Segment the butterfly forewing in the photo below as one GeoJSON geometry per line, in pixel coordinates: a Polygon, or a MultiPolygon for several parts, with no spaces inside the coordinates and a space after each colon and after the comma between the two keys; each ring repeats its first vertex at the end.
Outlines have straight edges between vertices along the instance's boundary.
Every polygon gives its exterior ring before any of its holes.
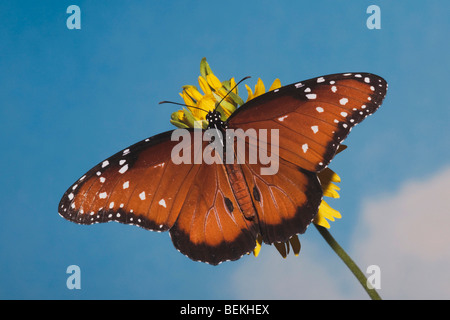
{"type": "Polygon", "coordinates": [[[276,129],[279,133],[279,156],[309,171],[317,172],[326,167],[334,156],[339,145],[346,138],[352,127],[359,123],[378,109],[386,93],[387,87],[385,80],[375,75],[366,73],[349,73],[324,76],[286,86],[260,96],[250,101],[240,108],[228,119],[229,128],[252,129],[276,129]]]}
{"type": "Polygon", "coordinates": [[[150,230],[163,231],[168,229],[174,224],[187,192],[189,185],[184,183],[199,168],[192,165],[177,166],[171,160],[171,149],[176,143],[170,140],[171,132],[166,132],[140,142],[119,152],[95,166],[70,187],[63,196],[59,205],[59,213],[66,219],[83,224],[88,224],[115,221],[130,224],[135,224],[150,230]]]}

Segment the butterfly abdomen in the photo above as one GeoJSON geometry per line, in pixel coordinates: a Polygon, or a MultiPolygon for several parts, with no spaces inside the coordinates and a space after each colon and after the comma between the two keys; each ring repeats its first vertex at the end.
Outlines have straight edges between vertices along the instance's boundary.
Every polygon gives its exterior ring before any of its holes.
{"type": "Polygon", "coordinates": [[[255,217],[256,213],[251,196],[251,194],[246,183],[242,170],[239,164],[234,163],[232,164],[225,164],[226,170],[229,178],[230,184],[237,202],[240,208],[246,219],[252,219],[255,217]]]}

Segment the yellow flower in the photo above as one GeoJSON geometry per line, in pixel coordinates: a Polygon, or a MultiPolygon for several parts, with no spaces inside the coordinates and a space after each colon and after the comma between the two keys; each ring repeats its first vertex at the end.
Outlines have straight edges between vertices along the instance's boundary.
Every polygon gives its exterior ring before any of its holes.
{"type": "Polygon", "coordinates": [[[213,111],[216,107],[222,116],[222,120],[226,120],[236,109],[238,106],[243,104],[243,100],[238,95],[238,91],[237,87],[230,91],[236,84],[234,78],[221,82],[213,73],[205,58],[203,58],[200,65],[200,70],[201,76],[197,79],[202,92],[199,91],[197,87],[190,85],[184,86],[180,95],[183,99],[187,108],[172,113],[171,119],[171,123],[180,128],[194,128],[194,121],[201,121],[203,129],[207,129],[207,121],[204,119],[208,111],[213,111]]]}
{"type": "MultiPolygon", "coordinates": [[[[251,88],[246,85],[245,84],[248,94],[247,102],[248,101],[255,98],[257,98],[256,97],[265,93],[265,88],[264,84],[260,78],[259,77],[256,85],[254,94],[251,89],[251,88]]],[[[275,80],[272,84],[269,90],[270,91],[277,89],[281,87],[281,83],[279,79],[275,79],[275,80]]]]}
{"type": "MultiPolygon", "coordinates": [[[[221,82],[213,73],[205,58],[203,58],[200,64],[200,75],[198,81],[202,94],[197,87],[190,85],[183,86],[183,90],[180,94],[187,107],[172,113],[170,122],[180,128],[193,128],[196,121],[201,121],[203,129],[207,129],[206,113],[216,108],[222,116],[222,121],[224,121],[240,106],[244,104],[243,100],[238,94],[238,90],[234,78],[221,82]]],[[[341,190],[338,186],[334,184],[340,182],[340,177],[328,167],[318,174],[324,197],[339,198],[338,190],[341,190]]],[[[313,222],[327,228],[331,228],[328,220],[332,221],[336,218],[341,218],[340,212],[332,208],[323,200],[322,201],[317,214],[313,222]]],[[[301,247],[298,235],[294,235],[286,243],[274,243],[274,245],[282,256],[285,258],[291,249],[297,257],[301,247]]],[[[262,80],[258,78],[254,91],[246,85],[248,96],[247,101],[255,98],[265,93],[265,86],[262,80]]],[[[262,238],[259,234],[256,240],[256,244],[253,254],[258,257],[262,244],[262,238]]],[[[279,79],[275,79],[270,88],[269,91],[277,89],[281,87],[281,83],[279,79]]],[[[347,146],[341,145],[338,151],[338,153],[344,150],[347,146]]]]}

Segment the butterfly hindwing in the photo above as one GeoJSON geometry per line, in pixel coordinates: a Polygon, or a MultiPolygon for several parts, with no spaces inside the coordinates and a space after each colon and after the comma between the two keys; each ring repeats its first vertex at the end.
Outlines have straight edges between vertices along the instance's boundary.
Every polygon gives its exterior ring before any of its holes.
{"type": "Polygon", "coordinates": [[[192,259],[197,261],[201,261],[216,265],[222,261],[238,259],[244,254],[253,250],[256,244],[256,236],[258,232],[256,220],[249,220],[245,218],[234,196],[225,168],[222,164],[213,163],[209,165],[202,165],[193,181],[186,199],[175,224],[170,232],[173,243],[178,250],[192,259]]]}
{"type": "Polygon", "coordinates": [[[260,231],[262,238],[265,243],[271,244],[275,242],[286,242],[291,237],[296,234],[304,233],[311,222],[317,213],[322,197],[322,190],[316,173],[307,171],[280,158],[279,168],[276,173],[269,175],[261,175],[261,165],[247,163],[242,165],[244,176],[247,184],[252,193],[254,205],[257,212],[260,231]]]}

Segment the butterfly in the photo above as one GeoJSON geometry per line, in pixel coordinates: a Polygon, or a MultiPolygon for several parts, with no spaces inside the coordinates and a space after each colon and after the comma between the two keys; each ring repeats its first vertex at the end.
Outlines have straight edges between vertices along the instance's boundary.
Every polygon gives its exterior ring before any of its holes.
{"type": "MultiPolygon", "coordinates": [[[[78,179],[64,194],[59,204],[58,212],[64,218],[79,224],[90,224],[114,221],[160,232],[168,231],[176,249],[193,260],[216,265],[224,261],[238,259],[255,248],[257,236],[261,236],[264,243],[286,242],[294,235],[303,233],[316,215],[323,196],[320,182],[317,174],[328,166],[343,141],[354,126],[376,111],[386,95],[387,83],[382,77],[368,73],[346,73],[327,75],[288,85],[261,95],[243,104],[224,122],[220,120],[220,114],[216,111],[207,114],[208,127],[224,133],[226,129],[258,130],[269,129],[278,135],[275,152],[278,159],[278,168],[274,174],[263,175],[260,170],[267,165],[259,161],[248,161],[248,156],[241,154],[241,162],[185,163],[177,164],[172,161],[172,151],[179,143],[171,138],[174,131],[168,131],[146,139],[122,150],[98,164],[78,179]]],[[[203,141],[200,145],[188,144],[188,148],[194,155],[205,150],[212,141],[203,141]]],[[[258,143],[248,139],[243,142],[247,150],[258,148],[258,143]]],[[[196,131],[192,129],[187,132],[193,137],[196,131]]]]}

